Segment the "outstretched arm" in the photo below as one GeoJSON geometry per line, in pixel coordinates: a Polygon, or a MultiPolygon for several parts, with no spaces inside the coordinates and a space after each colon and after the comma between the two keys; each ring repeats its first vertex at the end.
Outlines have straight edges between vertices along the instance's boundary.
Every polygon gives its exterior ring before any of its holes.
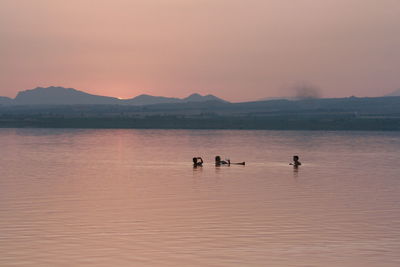
{"type": "Polygon", "coordinates": [[[200,157],[197,158],[199,159],[201,164],[203,163],[203,159],[200,157]]]}

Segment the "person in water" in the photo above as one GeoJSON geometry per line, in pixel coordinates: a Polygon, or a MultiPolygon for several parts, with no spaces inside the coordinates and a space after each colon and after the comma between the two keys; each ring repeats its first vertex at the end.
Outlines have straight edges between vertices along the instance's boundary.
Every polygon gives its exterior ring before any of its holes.
{"type": "Polygon", "coordinates": [[[193,166],[196,167],[202,167],[203,161],[204,160],[200,157],[194,157],[193,160],[193,166]]]}
{"type": "Polygon", "coordinates": [[[215,159],[215,165],[218,166],[225,165],[229,166],[230,164],[230,160],[224,161],[223,159],[222,161],[220,156],[216,156],[215,159]]]}
{"type": "Polygon", "coordinates": [[[295,155],[294,157],[293,155],[293,163],[290,163],[290,165],[294,165],[292,166],[297,167],[301,165],[301,162],[299,160],[299,156],[295,155]]]}

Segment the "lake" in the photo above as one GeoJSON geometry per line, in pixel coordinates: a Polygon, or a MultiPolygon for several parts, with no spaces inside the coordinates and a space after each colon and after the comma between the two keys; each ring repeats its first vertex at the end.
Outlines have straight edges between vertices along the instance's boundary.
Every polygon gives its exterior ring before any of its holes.
{"type": "Polygon", "coordinates": [[[0,266],[305,266],[364,266],[400,266],[400,132],[339,132],[178,130],[90,130],[68,129],[0,129],[0,266]],[[246,161],[246,166],[214,167],[215,155],[237,162],[246,161]],[[202,156],[205,162],[203,167],[193,168],[191,158],[195,156],[202,156]],[[297,169],[289,165],[293,155],[299,155],[303,165],[297,169]]]}

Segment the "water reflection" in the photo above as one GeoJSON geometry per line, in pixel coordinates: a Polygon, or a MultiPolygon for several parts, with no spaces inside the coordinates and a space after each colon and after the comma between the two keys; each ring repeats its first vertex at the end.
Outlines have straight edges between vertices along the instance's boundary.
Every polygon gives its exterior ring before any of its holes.
{"type": "Polygon", "coordinates": [[[293,167],[292,165],[293,171],[293,176],[296,180],[298,178],[299,172],[299,166],[294,165],[293,167]]]}
{"type": "Polygon", "coordinates": [[[238,131],[72,130],[49,130],[50,135],[43,134],[43,130],[24,129],[23,134],[15,130],[0,130],[0,144],[2,156],[0,163],[0,266],[183,266],[399,266],[398,251],[400,244],[400,189],[399,168],[394,168],[400,160],[400,135],[396,133],[349,133],[238,131]],[[220,154],[246,160],[246,166],[214,167],[214,156],[220,154]],[[306,162],[298,169],[288,165],[288,160],[295,150],[306,162]],[[190,160],[194,155],[201,155],[205,162],[203,167],[194,168],[190,160]]]}

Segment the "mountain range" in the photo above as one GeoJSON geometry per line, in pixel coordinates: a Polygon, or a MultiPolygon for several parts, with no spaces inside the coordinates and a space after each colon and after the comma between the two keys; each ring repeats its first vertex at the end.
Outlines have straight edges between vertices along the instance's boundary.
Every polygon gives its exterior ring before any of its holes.
{"type": "Polygon", "coordinates": [[[385,95],[386,97],[399,96],[400,96],[400,89],[396,90],[389,94],[385,95]]]}
{"type": "MultiPolygon", "coordinates": [[[[20,91],[14,99],[7,97],[0,97],[0,105],[4,106],[17,105],[98,105],[119,105],[140,106],[161,104],[182,103],[200,103],[204,102],[229,103],[229,102],[210,94],[203,96],[196,93],[184,98],[178,98],[158,96],[154,96],[143,94],[137,96],[129,99],[121,99],[113,97],[103,96],[91,94],[71,88],[58,87],[52,86],[50,87],[39,87],[28,90],[20,91]]],[[[281,97],[283,98],[269,98],[261,99],[255,102],[272,101],[276,101],[281,99],[294,100],[294,99],[281,97]]],[[[400,96],[400,89],[388,94],[384,97],[393,97],[400,96]]]]}
{"type": "Polygon", "coordinates": [[[203,96],[196,93],[184,98],[174,98],[158,96],[154,96],[143,94],[130,99],[122,99],[111,97],[95,95],[91,94],[71,88],[57,87],[51,86],[53,87],[38,87],[34,89],[20,91],[14,99],[6,97],[0,97],[0,105],[131,105],[138,106],[158,104],[175,103],[204,102],[212,101],[217,102],[222,102],[226,103],[226,101],[213,95],[207,95],[203,96]]]}

